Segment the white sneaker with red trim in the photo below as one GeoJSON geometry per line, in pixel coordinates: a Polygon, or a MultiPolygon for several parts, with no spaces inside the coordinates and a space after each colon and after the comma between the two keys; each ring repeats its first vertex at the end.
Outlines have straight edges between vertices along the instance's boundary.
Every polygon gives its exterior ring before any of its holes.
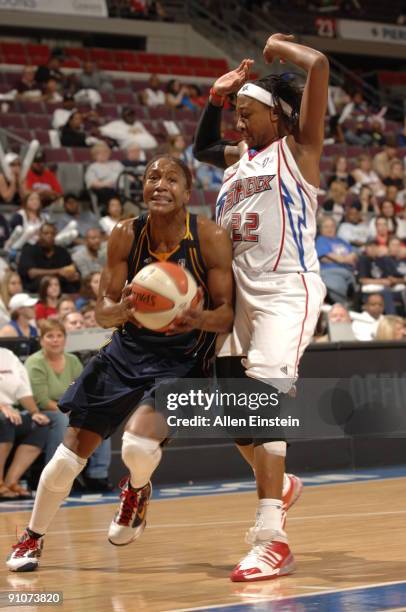
{"type": "Polygon", "coordinates": [[[286,514],[289,509],[296,503],[302,493],[303,488],[303,484],[301,480],[296,476],[292,474],[286,474],[289,482],[289,487],[285,492],[282,497],[282,528],[284,529],[286,522],[286,514]]]}
{"type": "Polygon", "coordinates": [[[241,582],[265,580],[273,579],[293,572],[295,568],[295,561],[287,543],[274,540],[267,542],[254,544],[249,552],[239,563],[233,571],[230,577],[232,582],[241,582]]]}

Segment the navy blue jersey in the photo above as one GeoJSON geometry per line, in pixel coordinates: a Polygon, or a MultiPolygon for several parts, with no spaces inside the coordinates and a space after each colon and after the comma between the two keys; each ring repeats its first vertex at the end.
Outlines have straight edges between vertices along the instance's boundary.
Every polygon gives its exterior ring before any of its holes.
{"type": "MultiPolygon", "coordinates": [[[[197,215],[187,212],[185,236],[171,253],[154,253],[151,248],[149,232],[149,214],[138,217],[134,220],[134,239],[128,259],[128,283],[131,283],[135,275],[147,265],[161,261],[171,262],[184,266],[193,276],[198,286],[202,287],[204,294],[204,309],[211,309],[211,302],[207,284],[207,269],[201,253],[197,228],[197,215]]],[[[202,363],[203,370],[207,368],[208,363],[213,355],[214,349],[215,334],[199,330],[194,330],[186,333],[168,336],[161,332],[152,331],[145,328],[139,328],[129,322],[124,325],[125,333],[139,345],[144,346],[149,351],[156,351],[177,357],[184,354],[184,360],[191,360],[202,363]]]]}

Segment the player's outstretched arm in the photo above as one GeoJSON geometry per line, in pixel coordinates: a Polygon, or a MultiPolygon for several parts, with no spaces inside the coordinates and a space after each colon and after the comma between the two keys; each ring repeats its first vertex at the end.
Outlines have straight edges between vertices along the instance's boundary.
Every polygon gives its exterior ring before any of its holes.
{"type": "Polygon", "coordinates": [[[301,103],[298,133],[294,135],[297,143],[308,147],[308,154],[310,149],[320,157],[324,138],[324,122],[327,105],[329,73],[329,63],[327,57],[322,53],[309,47],[293,42],[294,36],[274,33],[267,41],[263,52],[265,60],[270,63],[276,58],[293,63],[307,72],[307,76],[301,103]]]}
{"type": "Polygon", "coordinates": [[[107,262],[102,272],[100,281],[99,292],[96,307],[96,320],[103,328],[119,327],[128,321],[135,322],[132,316],[132,311],[134,307],[132,300],[129,296],[122,297],[122,293],[127,280],[128,270],[128,258],[134,237],[133,228],[133,220],[129,220],[118,223],[113,230],[108,241],[107,262]]]}
{"type": "Polygon", "coordinates": [[[238,145],[232,145],[221,138],[221,113],[225,96],[238,90],[249,79],[249,72],[254,60],[244,59],[238,67],[238,68],[229,72],[217,79],[212,88],[208,103],[205,107],[200,118],[195,136],[195,143],[193,149],[193,154],[199,161],[213,165],[224,169],[238,161],[240,157],[240,150],[238,145]]]}
{"type": "Polygon", "coordinates": [[[226,333],[232,329],[233,317],[233,296],[232,249],[231,241],[227,233],[213,222],[205,218],[199,218],[198,232],[202,253],[208,272],[208,289],[212,304],[212,310],[204,310],[200,307],[190,308],[181,316],[177,318],[171,328],[169,333],[180,333],[195,329],[218,333],[226,333]]]}

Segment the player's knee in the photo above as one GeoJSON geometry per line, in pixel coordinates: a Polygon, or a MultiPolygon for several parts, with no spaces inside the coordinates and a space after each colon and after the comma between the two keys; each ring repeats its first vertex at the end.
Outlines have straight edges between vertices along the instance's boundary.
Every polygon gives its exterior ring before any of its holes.
{"type": "Polygon", "coordinates": [[[271,455],[275,455],[281,457],[286,457],[287,445],[286,441],[270,441],[262,443],[263,448],[267,453],[271,455]]]}
{"type": "Polygon", "coordinates": [[[69,491],[75,479],[85,467],[87,460],[80,457],[67,448],[61,443],[56,450],[54,455],[45,467],[41,475],[41,483],[49,490],[55,492],[60,492],[69,491]]]}
{"type": "Polygon", "coordinates": [[[159,441],[155,440],[130,433],[131,432],[124,432],[122,440],[123,440],[122,449],[122,457],[123,461],[130,471],[135,470],[138,474],[144,470],[145,472],[149,472],[157,467],[161,459],[162,453],[159,441]]]}

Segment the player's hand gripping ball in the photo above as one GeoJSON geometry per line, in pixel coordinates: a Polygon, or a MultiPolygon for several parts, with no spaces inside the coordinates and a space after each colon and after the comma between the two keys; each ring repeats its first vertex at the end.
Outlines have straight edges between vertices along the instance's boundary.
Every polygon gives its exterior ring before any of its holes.
{"type": "Polygon", "coordinates": [[[134,278],[131,284],[134,309],[133,314],[136,320],[144,327],[157,332],[165,332],[174,320],[185,310],[198,303],[200,297],[195,279],[186,269],[179,265],[169,262],[161,262],[148,265],[140,270],[134,278]]]}

